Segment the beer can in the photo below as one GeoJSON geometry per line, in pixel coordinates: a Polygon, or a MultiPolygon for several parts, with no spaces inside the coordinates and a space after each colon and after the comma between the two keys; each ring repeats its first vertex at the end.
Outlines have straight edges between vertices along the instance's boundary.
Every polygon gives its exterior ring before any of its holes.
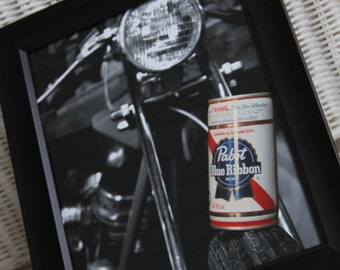
{"type": "Polygon", "coordinates": [[[209,100],[208,115],[209,181],[209,209],[210,223],[213,228],[229,230],[242,230],[266,227],[277,222],[278,211],[277,202],[277,187],[276,156],[273,119],[273,107],[270,93],[258,93],[213,99],[209,100]]]}

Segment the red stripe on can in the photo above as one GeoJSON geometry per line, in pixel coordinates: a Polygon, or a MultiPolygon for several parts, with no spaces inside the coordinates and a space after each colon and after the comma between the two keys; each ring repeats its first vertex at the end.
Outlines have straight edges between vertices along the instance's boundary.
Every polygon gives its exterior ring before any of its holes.
{"type": "Polygon", "coordinates": [[[275,202],[263,188],[253,179],[251,179],[250,182],[252,189],[253,189],[254,197],[253,199],[265,210],[276,208],[276,204],[275,202]]]}
{"type": "Polygon", "coordinates": [[[208,144],[210,152],[213,153],[216,147],[216,143],[213,137],[214,136],[212,136],[210,131],[208,131],[208,144]]]}
{"type": "Polygon", "coordinates": [[[252,221],[238,222],[224,222],[211,220],[211,226],[221,228],[232,228],[230,227],[239,228],[244,228],[255,227],[260,226],[269,225],[273,224],[277,222],[277,219],[275,218],[269,218],[271,219],[261,220],[252,221]]]}

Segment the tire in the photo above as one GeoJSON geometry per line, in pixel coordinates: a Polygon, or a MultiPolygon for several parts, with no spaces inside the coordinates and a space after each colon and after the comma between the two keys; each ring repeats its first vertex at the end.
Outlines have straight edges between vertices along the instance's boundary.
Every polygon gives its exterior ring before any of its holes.
{"type": "Polygon", "coordinates": [[[297,243],[279,226],[273,226],[262,229],[245,231],[220,231],[213,237],[210,243],[208,253],[208,264],[210,270],[235,270],[246,269],[257,266],[262,264],[297,252],[301,249],[297,243]]]}

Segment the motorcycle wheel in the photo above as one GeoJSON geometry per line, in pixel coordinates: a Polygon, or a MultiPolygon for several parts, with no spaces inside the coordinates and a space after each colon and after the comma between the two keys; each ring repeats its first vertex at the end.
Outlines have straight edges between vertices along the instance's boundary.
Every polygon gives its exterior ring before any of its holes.
{"type": "Polygon", "coordinates": [[[232,231],[219,231],[212,239],[209,246],[208,257],[209,270],[225,270],[246,269],[260,265],[297,252],[301,249],[300,247],[291,236],[279,226],[273,226],[262,229],[236,232],[232,231]]]}

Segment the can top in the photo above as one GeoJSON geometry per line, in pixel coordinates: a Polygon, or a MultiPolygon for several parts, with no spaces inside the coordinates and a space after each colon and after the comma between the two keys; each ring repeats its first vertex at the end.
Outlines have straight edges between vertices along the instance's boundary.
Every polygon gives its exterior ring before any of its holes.
{"type": "Polygon", "coordinates": [[[273,119],[273,110],[272,101],[270,93],[264,92],[266,93],[261,93],[246,95],[240,95],[236,96],[213,99],[209,101],[208,112],[208,118],[207,122],[210,129],[221,128],[229,128],[238,126],[243,125],[252,125],[256,122],[257,123],[272,123],[273,119]]]}
{"type": "Polygon", "coordinates": [[[271,97],[271,93],[269,92],[258,92],[260,93],[244,94],[231,96],[215,98],[209,100],[208,103],[210,104],[227,101],[236,100],[246,99],[255,98],[271,97]]]}

